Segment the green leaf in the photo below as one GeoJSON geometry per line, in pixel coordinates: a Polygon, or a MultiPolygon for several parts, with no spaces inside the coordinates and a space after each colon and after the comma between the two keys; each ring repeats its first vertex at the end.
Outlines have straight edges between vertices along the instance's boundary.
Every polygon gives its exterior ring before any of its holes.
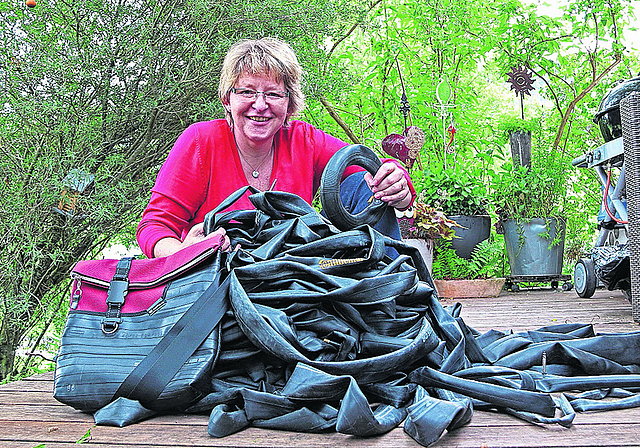
{"type": "Polygon", "coordinates": [[[91,439],[91,429],[93,428],[89,428],[85,434],[79,439],[76,442],[76,444],[83,444],[89,442],[91,439]]]}

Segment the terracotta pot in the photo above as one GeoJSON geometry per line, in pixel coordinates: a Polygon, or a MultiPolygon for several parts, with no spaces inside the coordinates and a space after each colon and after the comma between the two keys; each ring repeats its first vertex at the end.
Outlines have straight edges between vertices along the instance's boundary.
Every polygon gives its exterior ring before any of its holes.
{"type": "Polygon", "coordinates": [[[487,279],[461,280],[434,280],[439,298],[469,298],[492,297],[497,297],[500,293],[505,283],[505,278],[491,278],[487,279]]]}

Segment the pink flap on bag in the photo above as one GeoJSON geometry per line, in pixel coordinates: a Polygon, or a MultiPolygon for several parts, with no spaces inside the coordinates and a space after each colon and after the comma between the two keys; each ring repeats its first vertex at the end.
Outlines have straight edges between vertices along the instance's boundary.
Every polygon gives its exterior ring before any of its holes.
{"type": "MultiPolygon", "coordinates": [[[[147,310],[156,301],[161,297],[163,289],[169,281],[199,265],[210,258],[222,245],[224,237],[220,236],[204,240],[183,249],[169,256],[150,259],[133,259],[128,277],[129,281],[129,291],[122,309],[122,313],[133,313],[147,310]]],[[[89,311],[106,312],[107,308],[106,301],[109,282],[113,279],[119,259],[104,259],[102,260],[84,260],[77,263],[71,271],[71,276],[74,280],[71,295],[71,307],[78,310],[89,311]]]]}

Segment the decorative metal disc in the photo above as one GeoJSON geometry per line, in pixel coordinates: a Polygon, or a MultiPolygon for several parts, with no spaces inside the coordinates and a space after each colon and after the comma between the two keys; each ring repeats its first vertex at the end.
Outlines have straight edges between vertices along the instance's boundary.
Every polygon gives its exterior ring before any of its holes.
{"type": "Polygon", "coordinates": [[[406,128],[404,134],[391,134],[385,137],[382,142],[382,147],[385,152],[403,162],[408,168],[412,167],[414,163],[419,157],[419,153],[425,142],[426,138],[423,130],[416,126],[411,126],[406,128]]]}
{"type": "Polygon", "coordinates": [[[259,176],[259,172],[256,170],[255,169],[252,173],[252,175],[254,178],[258,178],[259,176]]]}
{"type": "Polygon", "coordinates": [[[534,90],[533,83],[535,81],[532,77],[533,73],[526,67],[517,66],[512,68],[512,70],[508,74],[509,79],[508,80],[511,84],[511,90],[514,90],[516,94],[524,95],[525,94],[530,95],[530,91],[534,90]]]}

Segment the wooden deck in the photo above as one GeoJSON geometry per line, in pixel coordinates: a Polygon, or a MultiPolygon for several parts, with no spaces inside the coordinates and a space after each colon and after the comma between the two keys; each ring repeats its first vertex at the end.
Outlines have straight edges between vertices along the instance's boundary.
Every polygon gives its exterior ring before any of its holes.
{"type": "MultiPolygon", "coordinates": [[[[52,396],[52,373],[47,373],[21,381],[0,386],[0,448],[31,448],[43,445],[47,448],[70,447],[89,433],[87,443],[96,447],[340,447],[420,447],[399,427],[382,437],[360,438],[338,434],[303,434],[251,428],[222,439],[211,438],[207,433],[208,415],[179,415],[159,417],[124,428],[96,427],[91,416],[74,410],[55,401],[52,396]]],[[[514,293],[503,293],[500,297],[491,299],[463,299],[462,317],[469,325],[480,331],[492,329],[518,331],[563,322],[593,323],[598,333],[640,331],[640,327],[632,321],[631,306],[621,293],[598,290],[591,299],[580,299],[574,291],[565,292],[558,290],[539,289],[514,293]]],[[[470,424],[444,436],[431,447],[619,447],[640,446],[640,407],[636,409],[598,413],[578,414],[572,427],[531,425],[508,415],[476,411],[470,424]]]]}

